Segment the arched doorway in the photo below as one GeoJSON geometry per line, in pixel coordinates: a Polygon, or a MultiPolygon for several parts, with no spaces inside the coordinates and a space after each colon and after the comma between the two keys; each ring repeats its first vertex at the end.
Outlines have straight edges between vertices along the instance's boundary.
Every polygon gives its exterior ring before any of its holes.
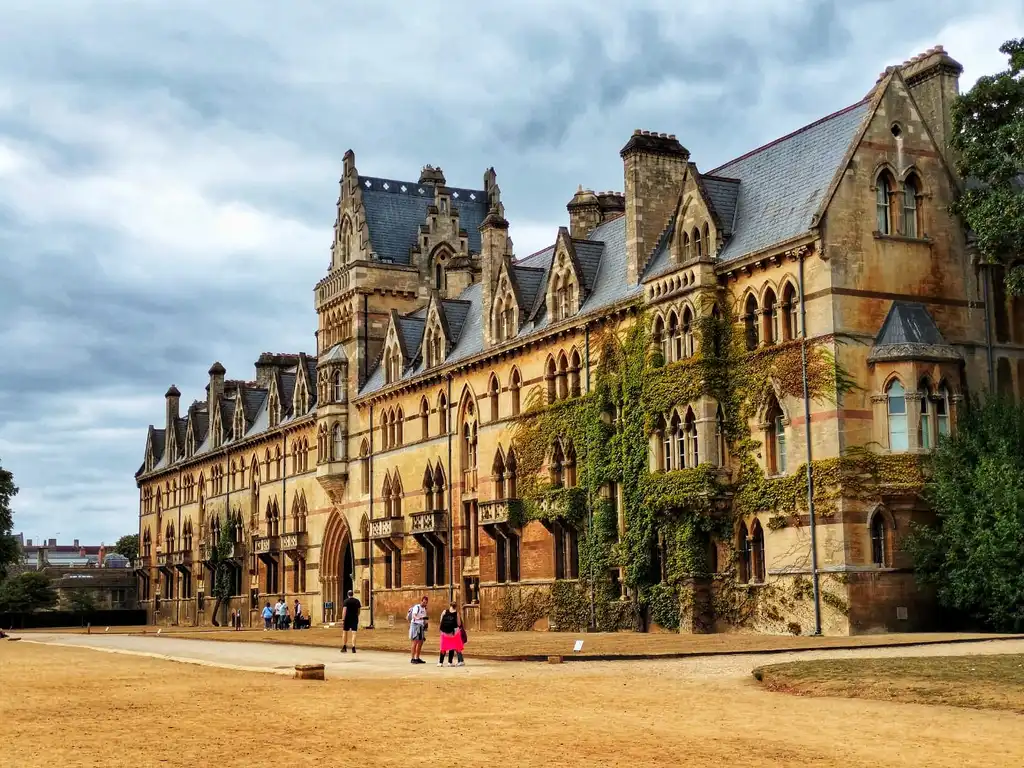
{"type": "Polygon", "coordinates": [[[321,551],[320,574],[321,592],[324,605],[324,621],[334,621],[340,618],[341,605],[349,590],[354,589],[354,572],[355,562],[352,537],[347,522],[342,514],[336,508],[331,514],[326,527],[321,551]]]}

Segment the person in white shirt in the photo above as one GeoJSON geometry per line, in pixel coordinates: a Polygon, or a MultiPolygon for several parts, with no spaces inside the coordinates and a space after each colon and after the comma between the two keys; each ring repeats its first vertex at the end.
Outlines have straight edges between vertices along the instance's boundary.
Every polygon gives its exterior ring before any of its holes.
{"type": "Polygon", "coordinates": [[[420,602],[416,604],[409,610],[408,615],[410,622],[410,639],[412,643],[412,653],[411,664],[426,664],[420,656],[426,636],[427,626],[429,620],[427,611],[428,597],[424,595],[420,602]]]}

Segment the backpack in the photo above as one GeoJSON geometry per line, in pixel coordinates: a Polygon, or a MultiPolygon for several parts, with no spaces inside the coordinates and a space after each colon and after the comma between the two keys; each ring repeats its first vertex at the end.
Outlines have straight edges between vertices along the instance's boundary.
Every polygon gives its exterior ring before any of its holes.
{"type": "Polygon", "coordinates": [[[416,606],[413,606],[408,609],[406,620],[410,622],[412,621],[413,611],[415,607],[416,606]]]}

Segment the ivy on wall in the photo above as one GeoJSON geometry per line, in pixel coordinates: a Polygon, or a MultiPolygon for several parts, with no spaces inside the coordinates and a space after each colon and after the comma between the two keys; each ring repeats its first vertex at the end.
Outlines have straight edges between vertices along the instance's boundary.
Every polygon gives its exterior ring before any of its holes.
{"type": "MultiPolygon", "coordinates": [[[[792,612],[806,596],[769,584],[753,588],[737,582],[738,564],[734,531],[737,519],[759,513],[772,531],[799,524],[807,509],[806,464],[781,477],[766,477],[758,461],[761,441],[750,433],[773,392],[779,399],[804,397],[802,339],[748,351],[729,311],[710,312],[713,295],[703,295],[704,310],[694,329],[700,344],[695,356],[667,364],[651,338],[648,319],[641,312],[624,332],[608,327],[591,335],[591,359],[597,359],[591,392],[547,405],[534,396],[514,427],[519,503],[511,510],[514,524],[561,521],[580,530],[580,582],[557,582],[546,595],[510,590],[499,612],[499,626],[523,628],[546,616],[554,628],[574,631],[593,624],[598,630],[636,629],[644,616],[666,629],[705,630],[708,615],[740,626],[759,621],[799,634],[800,623],[784,620],[783,612],[792,612]],[[660,417],[707,397],[722,407],[729,468],[725,471],[711,464],[653,474],[649,469],[649,439],[660,417]],[[571,488],[559,487],[542,471],[557,440],[574,449],[577,484],[571,488]],[[609,482],[621,486],[624,532],[620,541],[614,504],[606,497],[609,482]],[[617,567],[632,599],[621,599],[610,576],[617,567]],[[719,547],[716,573],[709,573],[711,546],[719,547]],[[700,586],[714,578],[714,590],[700,586]]],[[[873,498],[885,490],[920,489],[923,473],[917,456],[881,456],[862,449],[812,463],[817,514],[834,515],[841,498],[873,498]]],[[[832,336],[805,342],[808,397],[831,402],[855,387],[854,381],[835,363],[832,336]]],[[[841,596],[822,592],[823,605],[841,613],[849,610],[841,596]]]]}

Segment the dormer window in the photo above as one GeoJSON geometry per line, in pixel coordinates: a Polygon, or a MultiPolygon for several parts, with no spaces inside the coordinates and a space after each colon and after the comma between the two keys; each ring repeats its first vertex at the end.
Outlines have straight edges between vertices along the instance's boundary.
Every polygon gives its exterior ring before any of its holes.
{"type": "Polygon", "coordinates": [[[495,341],[502,342],[514,338],[518,331],[516,324],[516,310],[517,306],[514,295],[506,279],[503,278],[500,283],[496,292],[493,310],[493,324],[495,341]]]}
{"type": "Polygon", "coordinates": [[[401,356],[396,344],[389,346],[385,354],[384,363],[385,383],[390,384],[398,381],[401,377],[402,367],[401,356]]]}
{"type": "Polygon", "coordinates": [[[340,371],[335,371],[332,378],[333,401],[337,403],[344,402],[345,396],[345,388],[343,379],[340,371]]]}
{"type": "Polygon", "coordinates": [[[435,318],[429,326],[425,338],[425,353],[426,367],[431,368],[437,366],[443,363],[444,359],[444,342],[443,333],[439,324],[435,318]]]}

